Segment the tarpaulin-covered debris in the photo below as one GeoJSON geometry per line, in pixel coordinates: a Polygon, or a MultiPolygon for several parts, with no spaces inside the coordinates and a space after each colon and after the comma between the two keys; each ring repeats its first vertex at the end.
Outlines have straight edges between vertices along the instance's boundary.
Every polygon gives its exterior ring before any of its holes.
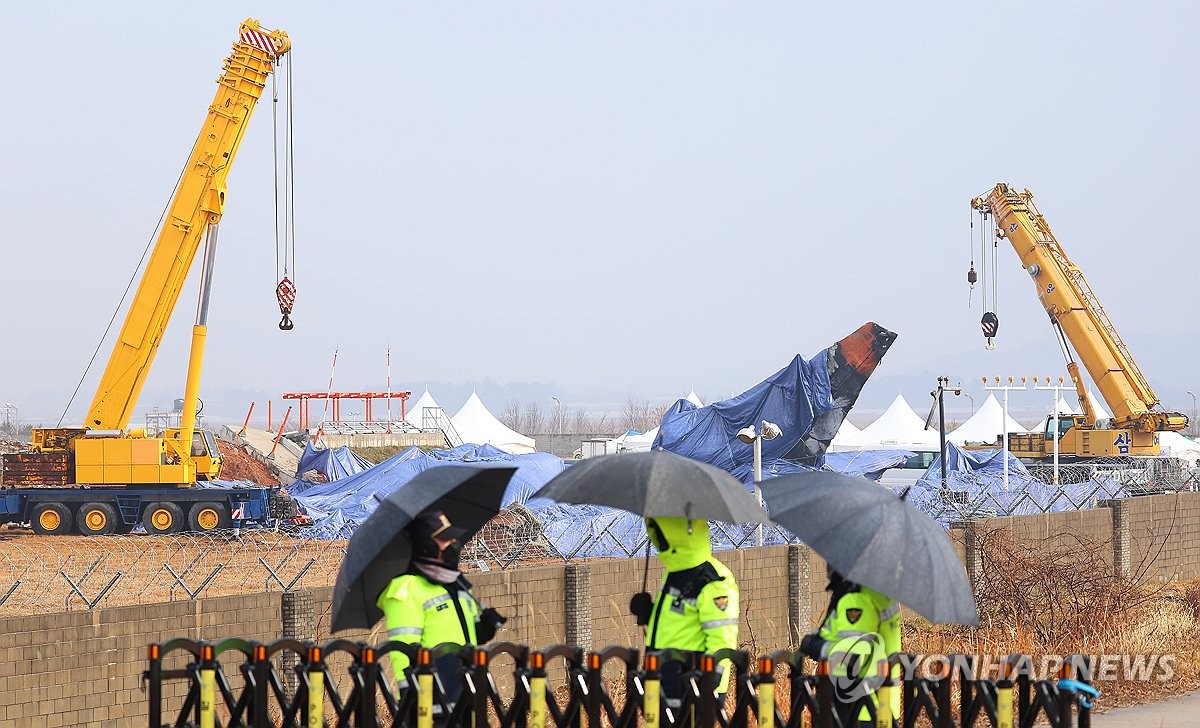
{"type": "Polygon", "coordinates": [[[367,470],[327,483],[312,485],[296,498],[314,522],[318,529],[339,531],[330,537],[346,537],[355,525],[365,520],[388,495],[407,484],[415,475],[431,467],[464,465],[485,466],[492,464],[518,468],[509,484],[502,505],[514,503],[525,504],[537,490],[566,466],[562,459],[547,453],[511,455],[489,445],[463,445],[452,449],[426,452],[416,447],[411,447],[367,470]],[[326,528],[331,524],[339,525],[337,529],[326,528]]]}
{"type": "Polygon", "coordinates": [[[769,472],[791,472],[786,464],[772,465],[773,461],[782,460],[811,467],[819,467],[830,443],[868,378],[896,338],[896,334],[870,322],[807,361],[798,355],[783,369],[739,396],[700,408],[688,400],[679,400],[663,417],[654,446],[715,465],[732,473],[747,483],[752,483],[753,446],[740,441],[737,437],[738,430],[767,420],[779,426],[783,435],[761,442],[764,476],[769,472]]]}
{"type": "Polygon", "coordinates": [[[372,468],[372,463],[354,453],[348,446],[333,448],[314,448],[311,442],[306,442],[304,452],[299,460],[297,468],[297,480],[288,488],[292,495],[307,492],[314,484],[339,480],[372,468]]]}
{"type": "Polygon", "coordinates": [[[1049,484],[1032,476],[1020,460],[1008,452],[1008,480],[1005,488],[1003,450],[967,450],[947,441],[947,484],[944,491],[941,485],[941,460],[940,455],[917,482],[907,496],[908,501],[944,524],[984,517],[1034,514],[1095,507],[1100,500],[1128,497],[1127,488],[1113,479],[1094,479],[1058,485],[1049,484]]]}

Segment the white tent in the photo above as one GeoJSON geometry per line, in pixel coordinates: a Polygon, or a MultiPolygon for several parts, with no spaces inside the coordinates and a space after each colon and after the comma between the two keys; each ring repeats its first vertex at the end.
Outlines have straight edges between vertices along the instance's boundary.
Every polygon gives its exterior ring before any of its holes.
{"type": "Polygon", "coordinates": [[[909,405],[901,393],[896,398],[884,413],[870,425],[860,432],[854,449],[864,450],[871,449],[902,449],[937,450],[940,446],[940,437],[937,428],[925,429],[925,421],[909,405]]]}
{"type": "Polygon", "coordinates": [[[1088,399],[1098,419],[1111,419],[1112,415],[1090,389],[1087,394],[1088,399]]]}
{"type": "Polygon", "coordinates": [[[693,404],[697,407],[703,407],[705,406],[701,399],[698,396],[693,387],[692,389],[686,397],[685,399],[693,404]]]}
{"type": "Polygon", "coordinates": [[[535,440],[514,431],[498,420],[486,407],[474,391],[463,407],[451,418],[453,426],[464,443],[488,444],[512,454],[525,454],[535,452],[535,440]]]}
{"type": "Polygon", "coordinates": [[[648,431],[639,435],[633,435],[625,438],[624,445],[626,452],[644,452],[650,450],[660,428],[656,427],[648,431]]]}
{"type": "Polygon", "coordinates": [[[844,419],[828,448],[829,452],[835,452],[860,449],[857,444],[861,436],[861,430],[848,420],[850,419],[844,419]]]}
{"type": "Polygon", "coordinates": [[[435,418],[431,422],[430,427],[438,426],[434,423],[443,416],[440,406],[434,399],[427,388],[415,404],[406,406],[405,421],[410,425],[421,430],[425,426],[424,422],[426,409],[437,410],[429,414],[435,418]]]}
{"type": "Polygon", "coordinates": [[[1185,461],[1190,465],[1200,465],[1200,443],[1190,439],[1177,432],[1158,432],[1160,446],[1162,455],[1179,458],[1185,461]]]}
{"type": "MultiPolygon", "coordinates": [[[[948,441],[960,446],[968,442],[975,443],[997,443],[1004,429],[1005,414],[994,394],[990,394],[982,406],[965,422],[946,436],[948,441]]],[[[1027,432],[1016,420],[1007,416],[1007,431],[1022,433],[1027,432]]]]}

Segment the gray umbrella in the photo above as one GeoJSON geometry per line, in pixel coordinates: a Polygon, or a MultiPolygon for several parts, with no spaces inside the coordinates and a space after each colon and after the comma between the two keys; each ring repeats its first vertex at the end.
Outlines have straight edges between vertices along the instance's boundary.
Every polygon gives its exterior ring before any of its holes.
{"type": "Polygon", "coordinates": [[[860,478],[824,471],[787,474],[764,481],[761,486],[772,519],[799,537],[848,580],[868,586],[909,607],[932,622],[978,625],[978,617],[968,577],[943,527],[886,488],[860,478]]]}
{"type": "Polygon", "coordinates": [[[586,459],[570,467],[543,486],[535,495],[566,503],[610,506],[648,517],[669,516],[722,521],[730,523],[765,522],[769,517],[744,485],[725,471],[710,465],[665,451],[615,454],[586,459]]]}
{"type": "Polygon", "coordinates": [[[411,559],[411,546],[404,529],[417,515],[429,510],[442,510],[453,525],[465,530],[464,542],[498,513],[508,482],[517,469],[509,467],[486,467],[447,465],[430,468],[420,473],[406,484],[390,494],[353,534],[336,580],[331,625],[333,631],[354,628],[370,628],[384,615],[375,603],[379,594],[393,578],[406,572],[411,559]]]}

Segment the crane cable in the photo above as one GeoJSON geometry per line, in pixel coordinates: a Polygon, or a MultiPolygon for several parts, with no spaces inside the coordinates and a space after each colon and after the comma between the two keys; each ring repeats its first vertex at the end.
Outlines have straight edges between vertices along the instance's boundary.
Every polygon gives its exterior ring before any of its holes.
{"type": "Polygon", "coordinates": [[[149,237],[138,262],[134,269],[122,295],[111,316],[109,321],[67,403],[55,427],[60,427],[81,387],[96,359],[116,319],[122,308],[135,280],[157,238],[183,177],[188,169],[188,162],[192,157],[199,142],[197,138],[190,150],[180,171],[176,183],[166,201],[161,212],[158,220],[149,237]]]}
{"type": "Polygon", "coordinates": [[[282,330],[291,330],[294,326],[289,317],[293,307],[297,288],[289,276],[289,251],[291,255],[291,268],[294,274],[293,172],[292,117],[292,78],[289,55],[278,59],[276,71],[272,76],[272,167],[274,190],[275,255],[277,284],[276,294],[282,317],[278,327],[282,330]],[[287,99],[284,124],[283,196],[282,237],[280,231],[281,220],[280,209],[280,165],[278,157],[279,143],[279,87],[278,78],[281,73],[286,73],[287,99]],[[282,261],[282,274],[279,268],[282,261]]]}

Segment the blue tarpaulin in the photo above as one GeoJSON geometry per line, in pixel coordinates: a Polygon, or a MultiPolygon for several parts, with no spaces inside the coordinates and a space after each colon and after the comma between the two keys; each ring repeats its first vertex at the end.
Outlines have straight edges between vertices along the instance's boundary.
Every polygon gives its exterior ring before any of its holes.
{"type": "Polygon", "coordinates": [[[516,467],[517,471],[508,485],[502,505],[514,503],[529,504],[530,496],[566,466],[562,459],[547,453],[512,455],[489,445],[465,445],[449,450],[435,450],[428,453],[416,447],[411,447],[369,469],[329,483],[314,484],[296,498],[315,522],[318,529],[325,529],[332,522],[357,524],[365,520],[388,495],[407,484],[417,474],[431,467],[464,465],[485,466],[491,465],[516,467]]]}
{"type": "Polygon", "coordinates": [[[941,487],[941,460],[939,456],[916,483],[907,497],[910,502],[945,525],[956,521],[999,515],[1025,515],[1095,507],[1100,500],[1127,497],[1129,492],[1118,482],[1090,480],[1078,483],[1048,484],[1032,476],[1020,460],[1008,452],[1008,483],[1005,489],[1003,450],[966,450],[948,441],[947,446],[947,486],[944,492],[941,487]]]}
{"type": "Polygon", "coordinates": [[[305,450],[300,459],[297,468],[298,479],[289,487],[289,492],[294,495],[308,491],[315,484],[302,478],[307,473],[315,471],[321,474],[327,482],[339,480],[371,468],[374,464],[355,454],[347,445],[334,448],[314,448],[311,442],[306,442],[305,450]]]}

